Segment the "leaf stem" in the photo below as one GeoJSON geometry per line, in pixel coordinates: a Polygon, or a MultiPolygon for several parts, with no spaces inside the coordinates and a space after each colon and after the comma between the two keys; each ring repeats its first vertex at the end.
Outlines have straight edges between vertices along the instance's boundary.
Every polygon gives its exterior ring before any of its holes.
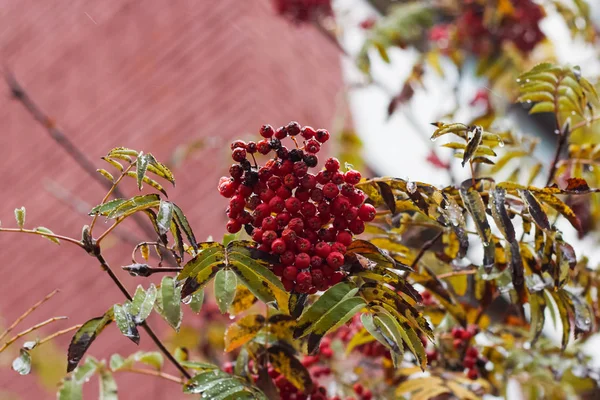
{"type": "Polygon", "coordinates": [[[19,333],[5,343],[0,349],[0,353],[17,340],[22,337],[53,322],[66,319],[68,318],[65,316],[61,316],[59,317],[53,317],[35,325],[19,333]]]}
{"type": "Polygon", "coordinates": [[[414,270],[418,263],[425,253],[428,250],[433,246],[438,239],[442,236],[444,232],[442,229],[435,237],[428,241],[424,243],[419,252],[411,264],[410,267],[414,270]]]}
{"type": "Polygon", "coordinates": [[[6,329],[0,336],[0,341],[5,337],[23,320],[36,309],[41,305],[47,301],[60,291],[56,289],[32,306],[13,322],[13,324],[6,329]]]}
{"type": "Polygon", "coordinates": [[[184,384],[186,382],[181,378],[177,377],[163,372],[154,370],[138,368],[131,367],[129,368],[120,369],[114,372],[129,372],[147,375],[158,377],[164,379],[180,384],[184,384]]]}
{"type": "Polygon", "coordinates": [[[462,270],[460,271],[455,271],[443,274],[438,275],[437,278],[439,279],[443,279],[450,278],[456,276],[469,275],[473,275],[477,273],[477,270],[462,270]]]}
{"type": "MultiPolygon", "coordinates": [[[[177,369],[188,379],[192,377],[189,373],[173,356],[164,345],[145,320],[141,325],[161,352],[168,358],[170,362],[174,364],[177,369]]],[[[96,257],[105,272],[107,272],[110,277],[116,285],[129,301],[131,301],[132,297],[119,279],[112,270],[102,255],[99,253],[96,257]]]]}
{"type": "MultiPolygon", "coordinates": [[[[121,181],[127,174],[135,164],[135,163],[136,162],[132,163],[126,168],[112,185],[102,200],[100,204],[101,205],[105,204],[110,197],[112,193],[116,191],[118,185],[121,181]]],[[[90,235],[92,235],[92,232],[96,222],[99,216],[99,214],[95,214],[90,225],[90,235]]]]}
{"type": "Polygon", "coordinates": [[[0,232],[4,232],[23,233],[33,234],[41,236],[56,238],[56,239],[61,240],[72,243],[78,246],[83,248],[82,242],[73,238],[68,237],[60,235],[47,233],[45,232],[27,229],[11,228],[0,228],[0,232]]]}

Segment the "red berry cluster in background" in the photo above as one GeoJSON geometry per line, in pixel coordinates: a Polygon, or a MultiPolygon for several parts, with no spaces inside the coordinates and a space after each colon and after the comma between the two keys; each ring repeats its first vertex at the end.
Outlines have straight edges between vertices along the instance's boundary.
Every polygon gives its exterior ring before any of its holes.
{"type": "Polygon", "coordinates": [[[259,132],[264,139],[258,142],[235,141],[231,145],[232,157],[237,163],[230,167],[230,177],[222,177],[218,186],[219,193],[230,200],[227,214],[230,219],[227,225],[228,232],[235,233],[244,228],[258,245],[258,249],[278,257],[279,263],[272,265],[273,272],[280,277],[286,290],[301,293],[315,293],[341,281],[345,275],[340,269],[344,263],[344,256],[355,235],[364,232],[365,223],[374,219],[376,211],[372,205],[364,204],[365,194],[354,186],[361,180],[361,174],[353,169],[341,172],[339,160],[332,158],[327,159],[322,170],[315,174],[309,171],[318,165],[318,154],[322,146],[330,137],[329,132],[323,129],[315,130],[309,126],[301,127],[296,121],[276,130],[269,125],[264,125],[259,132]],[[258,166],[255,157],[256,152],[263,155],[274,154],[263,166],[258,166]],[[289,137],[297,147],[289,150],[281,141],[289,137]]]}
{"type": "MultiPolygon", "coordinates": [[[[353,337],[361,331],[363,327],[360,317],[360,315],[356,315],[350,322],[342,326],[335,332],[335,336],[347,345],[353,337]]],[[[353,351],[359,352],[364,356],[374,358],[383,357],[390,358],[389,350],[384,345],[377,341],[373,341],[355,347],[353,351]]]]}
{"type": "MultiPolygon", "coordinates": [[[[475,380],[479,378],[479,369],[484,367],[487,360],[480,355],[477,349],[472,345],[472,341],[475,335],[478,333],[479,329],[476,325],[469,325],[466,329],[461,327],[456,327],[451,330],[450,334],[452,338],[452,346],[456,352],[457,351],[460,356],[458,363],[455,367],[462,369],[464,369],[465,373],[469,379],[475,380]]],[[[439,362],[440,356],[437,349],[429,349],[426,354],[428,361],[431,363],[439,362]]]]}
{"type": "MultiPolygon", "coordinates": [[[[459,47],[463,48],[477,55],[489,55],[497,51],[501,43],[512,42],[522,53],[529,53],[545,36],[538,25],[544,16],[543,7],[531,0],[510,0],[513,9],[502,14],[498,22],[492,21],[487,24],[485,14],[491,10],[485,6],[474,1],[465,0],[463,6],[464,11],[453,23],[459,47]]],[[[447,24],[432,27],[429,38],[445,50],[449,43],[449,34],[452,26],[447,24]]]]}
{"type": "Polygon", "coordinates": [[[295,22],[308,22],[318,20],[320,17],[333,15],[331,4],[331,0],[273,0],[274,6],[278,13],[285,16],[295,22]]]}

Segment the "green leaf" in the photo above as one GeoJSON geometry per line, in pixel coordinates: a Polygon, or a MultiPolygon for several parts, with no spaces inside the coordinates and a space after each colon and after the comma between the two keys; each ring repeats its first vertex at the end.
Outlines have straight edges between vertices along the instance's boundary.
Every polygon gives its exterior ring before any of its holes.
{"type": "Polygon", "coordinates": [[[146,292],[141,285],[138,285],[134,296],[129,309],[135,323],[139,325],[148,318],[151,313],[155,303],[157,295],[157,289],[154,284],[150,284],[146,292]]]}
{"type": "Polygon", "coordinates": [[[157,225],[159,230],[159,234],[165,234],[169,231],[173,217],[173,203],[166,201],[161,201],[159,206],[158,213],[156,219],[157,225]]]}
{"type": "Polygon", "coordinates": [[[129,311],[129,305],[122,306],[118,304],[114,304],[113,309],[114,317],[117,325],[122,334],[131,340],[136,344],[139,344],[140,338],[138,330],[136,324],[132,315],[129,311]]]}
{"type": "Polygon", "coordinates": [[[229,325],[225,333],[225,351],[228,352],[246,343],[256,336],[263,327],[265,323],[265,317],[259,314],[252,314],[242,318],[239,320],[229,325]]]}
{"type": "Polygon", "coordinates": [[[104,169],[97,169],[96,171],[99,173],[108,180],[112,183],[113,181],[114,183],[114,178],[112,174],[111,174],[107,171],[104,169]]]}
{"type": "Polygon", "coordinates": [[[488,274],[491,270],[495,261],[495,249],[493,243],[491,229],[486,216],[485,205],[479,192],[471,186],[471,180],[466,180],[461,185],[459,192],[465,206],[472,217],[482,242],[484,253],[483,265],[488,274]]]}
{"type": "Polygon", "coordinates": [[[102,331],[114,319],[113,310],[111,307],[103,316],[91,319],[82,325],[77,331],[71,340],[68,350],[67,359],[68,363],[67,372],[73,371],[77,366],[91,344],[102,331]]]}
{"type": "Polygon", "coordinates": [[[14,210],[14,212],[17,224],[21,230],[23,227],[25,222],[26,212],[25,207],[21,207],[14,210]]]}
{"type": "Polygon", "coordinates": [[[115,218],[126,217],[135,213],[136,212],[141,211],[152,208],[158,207],[160,204],[160,197],[156,194],[149,194],[136,196],[132,198],[123,202],[107,214],[107,218],[115,218]]]}
{"type": "Polygon", "coordinates": [[[184,393],[201,394],[203,398],[214,400],[239,399],[245,399],[247,398],[261,400],[267,398],[258,389],[250,385],[239,377],[233,376],[224,372],[213,370],[214,371],[202,372],[195,376],[186,383],[184,387],[184,393]],[[251,395],[251,397],[246,396],[251,395]]]}
{"type": "MultiPolygon", "coordinates": [[[[142,182],[147,184],[155,189],[159,191],[167,197],[168,197],[168,195],[165,189],[156,181],[152,179],[147,176],[142,177],[142,182]]],[[[137,179],[137,175],[136,172],[131,171],[127,171],[126,175],[131,177],[137,179]]]]}
{"type": "MultiPolygon", "coordinates": [[[[406,344],[417,360],[422,370],[424,370],[427,365],[427,359],[425,349],[420,338],[417,334],[414,329],[412,329],[408,323],[399,321],[389,312],[384,308],[376,307],[377,311],[375,318],[375,322],[380,321],[388,330],[394,334],[393,338],[396,340],[400,337],[406,344]]],[[[401,345],[401,342],[396,342],[400,345],[401,345]]]]}
{"type": "Polygon", "coordinates": [[[189,369],[200,371],[210,371],[217,370],[220,368],[219,367],[213,364],[200,362],[190,361],[180,361],[181,365],[189,369]]]}
{"type": "Polygon", "coordinates": [[[15,359],[13,361],[11,366],[13,370],[17,372],[21,375],[28,375],[31,371],[31,356],[27,350],[21,347],[19,356],[15,359]]]}
{"type": "Polygon", "coordinates": [[[218,307],[222,314],[226,313],[229,307],[232,303],[236,293],[237,281],[236,274],[228,269],[220,269],[215,276],[214,285],[214,290],[218,307]]]}
{"type": "Polygon", "coordinates": [[[114,199],[102,204],[95,206],[89,213],[90,216],[97,215],[101,215],[106,216],[122,204],[128,200],[119,198],[118,199],[114,199]]]}
{"type": "Polygon", "coordinates": [[[185,234],[187,238],[189,243],[194,250],[198,250],[198,246],[193,232],[190,226],[188,221],[183,212],[176,204],[172,203],[174,215],[174,219],[185,234]]]}
{"type": "Polygon", "coordinates": [[[118,147],[111,149],[108,154],[107,157],[112,157],[118,155],[130,156],[134,156],[137,157],[139,153],[135,150],[123,147],[118,147]]]}
{"type": "Polygon", "coordinates": [[[359,297],[351,297],[341,301],[327,312],[312,326],[308,330],[309,335],[308,340],[308,352],[311,354],[318,350],[319,344],[323,336],[329,332],[334,330],[348,321],[363,308],[366,306],[365,300],[359,297]]]}
{"type": "Polygon", "coordinates": [[[147,352],[139,351],[129,356],[127,360],[130,360],[135,362],[139,362],[150,366],[159,371],[162,367],[164,362],[163,355],[159,352],[155,351],[147,352]]]}
{"type": "Polygon", "coordinates": [[[83,382],[79,382],[75,380],[73,376],[68,376],[63,379],[57,395],[57,400],[83,400],[83,382]]]}
{"type": "Polygon", "coordinates": [[[181,297],[181,287],[176,287],[174,279],[169,276],[164,276],[161,282],[160,308],[159,312],[172,327],[178,332],[182,320],[181,297]]]}
{"type": "Polygon", "coordinates": [[[196,313],[200,313],[204,300],[204,291],[200,290],[191,295],[191,299],[189,305],[192,310],[196,313]]]}
{"type": "Polygon", "coordinates": [[[100,373],[100,379],[99,400],[117,400],[118,398],[117,391],[118,393],[117,384],[111,372],[103,368],[100,373]]]}
{"type": "MultiPolygon", "coordinates": [[[[36,227],[35,230],[37,232],[44,233],[52,235],[54,234],[52,231],[47,228],[43,227],[36,227]]],[[[60,240],[54,237],[50,236],[43,235],[41,236],[47,239],[56,244],[60,244],[60,240]]]]}
{"type": "Polygon", "coordinates": [[[149,160],[149,164],[147,168],[148,171],[153,173],[165,179],[170,182],[175,187],[175,180],[173,174],[169,168],[165,165],[157,161],[155,157],[149,153],[145,155],[149,160]]]}
{"type": "Polygon", "coordinates": [[[136,173],[138,188],[140,190],[142,189],[142,185],[143,179],[145,176],[149,161],[148,157],[141,152],[140,152],[137,158],[136,163],[136,173]]]}
{"type": "Polygon", "coordinates": [[[266,303],[276,302],[280,311],[289,314],[289,294],[284,288],[278,277],[259,260],[250,257],[251,251],[244,247],[235,244],[238,242],[231,242],[228,246],[228,250],[229,268],[234,271],[240,280],[257,298],[266,303]]]}
{"type": "Polygon", "coordinates": [[[201,247],[204,248],[199,254],[185,264],[182,270],[177,277],[177,281],[185,280],[182,290],[182,297],[184,298],[202,289],[216,274],[225,264],[225,257],[224,248],[218,243],[203,243],[201,247]]]}
{"type": "Polygon", "coordinates": [[[272,367],[281,374],[293,385],[302,392],[306,393],[310,393],[313,387],[313,383],[309,372],[293,353],[286,347],[278,345],[275,345],[268,348],[269,361],[272,367]]]}
{"type": "Polygon", "coordinates": [[[346,298],[354,296],[358,290],[354,284],[350,282],[340,282],[327,290],[308,308],[304,312],[300,317],[298,321],[297,327],[294,333],[294,338],[300,338],[308,334],[312,326],[330,310],[346,298]]]}
{"type": "MultiPolygon", "coordinates": [[[[363,313],[365,314],[361,314],[361,322],[363,326],[369,334],[388,349],[398,354],[403,351],[402,341],[400,341],[400,346],[392,342],[391,335],[390,331],[385,333],[389,336],[388,337],[382,332],[381,328],[376,325],[372,314],[368,313],[363,313]]],[[[393,357],[394,362],[395,362],[402,357],[393,357]]]]}

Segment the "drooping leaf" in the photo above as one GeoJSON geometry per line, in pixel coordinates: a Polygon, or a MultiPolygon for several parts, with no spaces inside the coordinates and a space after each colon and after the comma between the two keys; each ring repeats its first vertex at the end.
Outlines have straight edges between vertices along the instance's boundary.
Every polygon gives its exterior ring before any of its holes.
{"type": "Polygon", "coordinates": [[[538,200],[535,197],[531,191],[527,190],[519,190],[519,194],[527,207],[528,213],[530,214],[537,226],[544,230],[550,230],[550,225],[547,216],[538,200]]]}
{"type": "Polygon", "coordinates": [[[218,243],[210,242],[203,244],[201,252],[187,263],[177,277],[178,281],[186,280],[181,291],[184,298],[202,289],[216,274],[225,264],[225,254],[223,246],[218,243]]]}
{"type": "Polygon", "coordinates": [[[165,234],[169,231],[171,226],[171,222],[173,218],[173,203],[166,201],[161,201],[158,210],[156,220],[160,235],[161,234],[165,234]]]}
{"type": "Polygon", "coordinates": [[[482,242],[484,253],[483,265],[486,271],[490,272],[494,264],[495,256],[495,250],[493,245],[491,229],[487,220],[485,209],[485,205],[479,192],[471,186],[471,180],[465,180],[461,186],[459,192],[466,209],[467,209],[472,217],[482,242]]]}
{"type": "MultiPolygon", "coordinates": [[[[142,181],[142,182],[147,184],[153,188],[157,190],[167,197],[169,196],[163,186],[153,179],[152,179],[147,176],[143,176],[142,181]]],[[[126,175],[137,179],[138,176],[136,172],[131,171],[127,171],[126,175]]]]}
{"type": "Polygon", "coordinates": [[[164,276],[161,282],[161,297],[160,295],[161,303],[161,314],[170,325],[178,332],[182,320],[181,297],[181,287],[175,285],[175,282],[173,278],[169,276],[164,276]]]}
{"type": "Polygon", "coordinates": [[[307,393],[311,392],[313,385],[311,375],[298,358],[290,351],[288,347],[275,345],[268,348],[269,361],[274,369],[283,375],[293,385],[301,391],[307,393]]]}
{"type": "Polygon", "coordinates": [[[114,183],[114,178],[112,174],[111,174],[107,171],[104,169],[97,169],[96,171],[99,173],[109,181],[112,183],[113,181],[114,183]]]}
{"type": "Polygon", "coordinates": [[[247,316],[246,316],[235,322],[228,327],[225,333],[225,351],[230,351],[242,345],[250,340],[258,334],[258,333],[263,327],[265,323],[265,317],[259,314],[252,314],[247,316]]]}
{"type": "Polygon", "coordinates": [[[267,397],[257,388],[248,384],[247,382],[238,377],[216,370],[202,372],[196,375],[184,385],[184,393],[201,394],[203,398],[215,400],[231,400],[238,399],[243,400],[247,399],[258,400],[267,400],[267,397]]]}
{"type": "Polygon", "coordinates": [[[226,313],[228,309],[234,300],[237,283],[236,274],[228,269],[222,269],[217,272],[214,281],[214,290],[218,307],[222,314],[226,313]]]}
{"type": "Polygon", "coordinates": [[[138,155],[136,162],[136,173],[135,173],[137,181],[138,189],[141,190],[142,188],[143,179],[145,176],[149,161],[148,157],[142,152],[141,151],[138,155]]]}
{"type": "Polygon", "coordinates": [[[463,167],[475,154],[482,141],[483,129],[477,125],[473,130],[473,136],[468,140],[467,145],[464,152],[463,157],[461,164],[463,167]]]}
{"type": "Polygon", "coordinates": [[[151,312],[154,306],[155,301],[157,296],[157,290],[155,284],[150,284],[147,290],[144,290],[141,285],[138,285],[134,296],[129,309],[135,323],[140,324],[147,319],[151,312]]]}
{"type": "Polygon", "coordinates": [[[578,232],[582,232],[581,222],[578,217],[572,209],[567,205],[555,196],[551,194],[540,193],[535,196],[544,203],[548,205],[564,216],[578,232]]]}
{"type": "Polygon", "coordinates": [[[200,290],[191,295],[191,300],[189,304],[191,309],[196,313],[200,313],[202,306],[204,302],[204,291],[200,290]]]}
{"type": "Polygon", "coordinates": [[[174,219],[178,225],[185,234],[191,247],[197,251],[198,249],[197,242],[195,238],[194,234],[188,221],[182,210],[175,203],[171,203],[173,207],[173,211],[174,219]]]}
{"type": "Polygon", "coordinates": [[[25,349],[21,347],[18,357],[14,359],[11,366],[13,370],[22,375],[28,375],[31,371],[31,356],[29,352],[25,349]]]}
{"type": "Polygon", "coordinates": [[[80,361],[91,344],[95,339],[109,323],[113,321],[114,317],[112,307],[103,316],[91,319],[82,325],[76,332],[72,339],[68,349],[67,359],[68,363],[67,372],[73,371],[78,365],[80,361]]]}
{"type": "Polygon", "coordinates": [[[100,373],[100,383],[99,400],[117,400],[118,398],[117,391],[118,393],[117,385],[115,380],[111,372],[103,368],[100,373]]]}
{"type": "Polygon", "coordinates": [[[536,343],[540,336],[545,322],[545,316],[546,302],[544,297],[542,293],[533,293],[529,298],[531,321],[531,341],[532,345],[536,343]]]}
{"type": "Polygon", "coordinates": [[[165,165],[156,160],[154,156],[148,153],[146,156],[148,158],[149,162],[147,169],[148,171],[153,173],[165,179],[170,182],[175,187],[175,179],[170,169],[165,165]]]}
{"type": "Polygon", "coordinates": [[[116,303],[113,307],[114,318],[117,325],[122,334],[131,340],[136,344],[139,344],[140,338],[139,334],[134,318],[129,311],[129,305],[122,306],[116,303]]]}

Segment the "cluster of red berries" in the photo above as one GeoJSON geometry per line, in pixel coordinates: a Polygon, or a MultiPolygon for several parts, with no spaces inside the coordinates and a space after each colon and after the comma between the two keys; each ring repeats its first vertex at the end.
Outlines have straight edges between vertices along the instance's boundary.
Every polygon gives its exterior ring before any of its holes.
{"type": "Polygon", "coordinates": [[[503,16],[499,24],[494,26],[484,23],[484,6],[474,2],[466,7],[466,11],[456,21],[458,39],[467,49],[478,55],[488,55],[496,50],[496,46],[504,42],[512,42],[522,53],[529,53],[545,36],[539,26],[540,21],[544,16],[544,11],[542,7],[531,0],[510,0],[514,11],[503,16]]]}
{"type": "Polygon", "coordinates": [[[230,219],[226,226],[229,233],[236,233],[244,227],[246,231],[258,245],[258,249],[278,257],[279,262],[271,265],[274,273],[281,278],[284,286],[290,292],[313,294],[341,281],[345,275],[340,269],[344,263],[344,255],[355,234],[361,234],[365,228],[365,223],[375,218],[376,210],[371,204],[364,204],[365,194],[354,186],[361,180],[361,173],[350,168],[344,173],[340,171],[340,162],[334,158],[327,159],[324,168],[316,174],[310,173],[310,169],[318,165],[317,154],[331,135],[324,129],[315,130],[309,126],[301,127],[296,121],[289,124],[276,130],[268,124],[261,127],[260,134],[264,139],[256,143],[236,141],[231,144],[232,157],[237,163],[230,167],[230,177],[222,177],[218,186],[219,193],[230,200],[227,214],[230,219]],[[266,155],[274,152],[274,156],[261,167],[256,164],[255,153],[266,155]],[[290,138],[296,145],[295,149],[290,150],[281,143],[284,138],[290,138]],[[249,156],[253,159],[253,164],[248,160],[249,156]],[[298,138],[302,138],[302,147],[298,138]]]}
{"type": "Polygon", "coordinates": [[[460,350],[464,355],[462,362],[463,367],[466,369],[466,374],[469,379],[476,380],[479,376],[477,365],[479,357],[479,353],[477,349],[471,345],[471,339],[478,333],[478,327],[475,325],[470,325],[465,329],[461,327],[454,327],[451,332],[453,339],[453,346],[456,350],[460,350]]]}
{"type": "Polygon", "coordinates": [[[317,20],[323,16],[329,16],[333,14],[331,3],[331,0],[273,0],[276,11],[280,14],[285,16],[295,22],[308,22],[317,20]]]}

